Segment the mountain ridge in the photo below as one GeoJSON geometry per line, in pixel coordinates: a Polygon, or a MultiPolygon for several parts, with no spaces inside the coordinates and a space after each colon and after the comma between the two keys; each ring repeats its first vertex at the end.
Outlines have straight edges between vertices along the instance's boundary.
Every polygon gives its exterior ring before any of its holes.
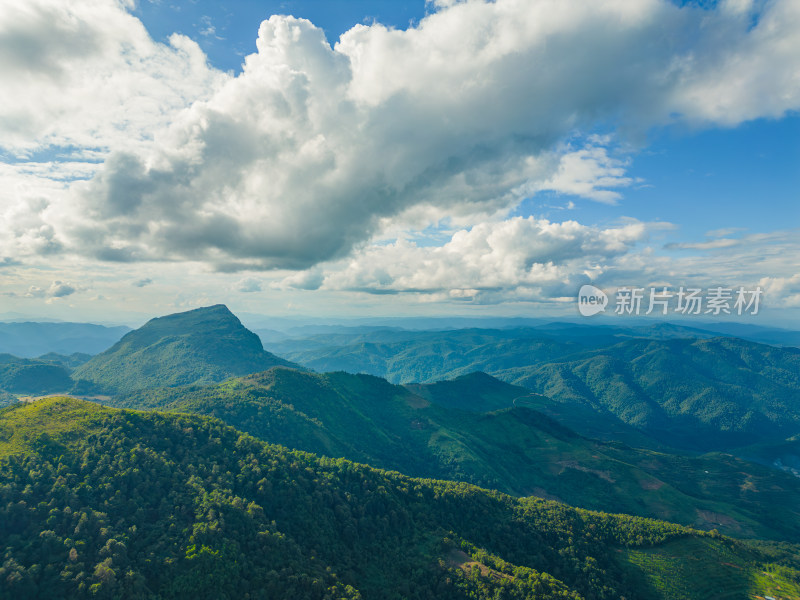
{"type": "MultiPolygon", "coordinates": [[[[130,408],[210,415],[265,441],[326,456],[340,457],[415,476],[459,480],[519,496],[534,495],[556,499],[585,508],[658,517],[707,529],[718,528],[734,535],[800,538],[800,513],[790,499],[800,495],[800,480],[787,473],[725,455],[693,456],[594,440],[578,434],[550,416],[526,406],[513,406],[513,400],[530,392],[481,374],[423,386],[398,386],[376,376],[339,372],[319,374],[278,367],[265,371],[214,385],[145,390],[110,400],[114,405],[130,408]],[[779,524],[775,517],[778,506],[785,517],[779,524]],[[464,402],[452,401],[470,391],[464,402]],[[716,515],[728,515],[723,526],[716,515]]],[[[560,407],[560,403],[540,397],[535,408],[560,407]]]]}
{"type": "Polygon", "coordinates": [[[67,355],[77,353],[95,354],[103,351],[118,341],[125,334],[132,329],[126,326],[107,326],[91,323],[42,322],[29,321],[19,322],[0,322],[0,353],[7,353],[24,358],[32,358],[52,352],[67,355]]]}

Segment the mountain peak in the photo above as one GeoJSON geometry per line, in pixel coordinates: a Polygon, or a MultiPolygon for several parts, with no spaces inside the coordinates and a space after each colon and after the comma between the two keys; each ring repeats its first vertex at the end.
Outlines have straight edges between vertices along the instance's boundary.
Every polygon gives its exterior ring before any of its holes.
{"type": "Polygon", "coordinates": [[[225,304],[219,303],[221,304],[216,304],[189,310],[184,312],[174,313],[161,318],[177,317],[194,314],[213,314],[228,315],[234,318],[237,318],[235,316],[225,304]]]}
{"type": "Polygon", "coordinates": [[[223,319],[240,323],[239,319],[223,304],[218,304],[207,306],[153,318],[144,325],[140,330],[146,327],[156,324],[168,324],[172,325],[176,322],[184,322],[188,323],[204,321],[208,319],[223,319]]]}
{"type": "Polygon", "coordinates": [[[243,326],[239,319],[222,303],[152,319],[140,328],[128,333],[116,344],[75,371],[74,378],[88,381],[112,391],[122,392],[151,387],[214,383],[230,377],[262,371],[276,365],[295,366],[264,350],[259,337],[243,326]]]}

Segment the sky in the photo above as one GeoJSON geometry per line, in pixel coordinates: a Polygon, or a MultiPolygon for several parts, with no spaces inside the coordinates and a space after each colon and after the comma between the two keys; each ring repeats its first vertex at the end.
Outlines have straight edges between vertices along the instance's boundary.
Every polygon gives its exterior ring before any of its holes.
{"type": "Polygon", "coordinates": [[[741,318],[755,324],[800,327],[800,31],[800,3],[792,0],[732,0],[713,2],[586,0],[291,1],[35,0],[0,4],[0,319],[34,318],[135,324],[153,316],[224,302],[235,312],[290,317],[473,316],[577,316],[577,290],[589,283],[615,297],[624,288],[762,290],[760,311],[741,318]]]}

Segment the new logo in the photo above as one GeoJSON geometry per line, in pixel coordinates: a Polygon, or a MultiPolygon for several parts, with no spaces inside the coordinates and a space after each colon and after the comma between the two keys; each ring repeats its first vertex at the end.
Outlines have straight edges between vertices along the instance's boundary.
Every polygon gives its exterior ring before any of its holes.
{"type": "Polygon", "coordinates": [[[581,315],[588,317],[604,311],[608,303],[608,297],[602,290],[592,285],[587,284],[581,287],[578,294],[578,308],[581,315]]]}

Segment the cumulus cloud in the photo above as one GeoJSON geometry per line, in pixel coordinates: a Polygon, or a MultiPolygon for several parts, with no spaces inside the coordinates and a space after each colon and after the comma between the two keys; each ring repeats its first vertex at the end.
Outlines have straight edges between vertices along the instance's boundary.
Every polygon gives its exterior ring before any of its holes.
{"type": "Polygon", "coordinates": [[[320,30],[305,20],[274,16],[260,25],[256,54],[248,56],[242,74],[232,79],[211,72],[195,43],[175,35],[168,46],[153,43],[137,20],[113,3],[97,1],[78,5],[36,3],[32,9],[6,8],[4,53],[34,82],[3,88],[11,107],[1,121],[19,129],[15,142],[96,144],[127,119],[134,138],[154,138],[147,146],[121,146],[89,184],[73,185],[70,195],[41,218],[55,230],[53,241],[104,260],[199,259],[225,270],[244,268],[301,268],[344,256],[375,233],[383,221],[421,204],[445,210],[507,210],[532,190],[550,189],[605,202],[618,201],[617,188],[631,184],[622,161],[588,139],[594,128],[614,126],[619,136],[671,122],[729,126],[747,119],[779,115],[800,105],[798,78],[800,6],[789,1],[767,3],[758,15],[727,2],[712,11],[655,0],[625,3],[589,3],[559,0],[438,3],[437,10],[407,31],[358,24],[332,48],[320,30]],[[16,61],[19,48],[45,38],[60,40],[24,62],[16,61]],[[565,137],[587,135],[586,148],[564,150],[565,137]],[[47,93],[67,81],[67,94],[47,93]],[[175,113],[192,98],[197,99],[187,111],[175,113]]]}
{"type": "Polygon", "coordinates": [[[54,280],[47,289],[36,286],[29,286],[26,296],[33,298],[45,298],[52,299],[63,298],[71,295],[78,291],[76,287],[67,282],[63,282],[59,280],[54,280]]]}
{"type": "Polygon", "coordinates": [[[575,0],[436,1],[431,14],[406,31],[357,24],[332,47],[321,30],[306,20],[274,16],[260,25],[256,49],[237,78],[213,71],[195,42],[176,34],[164,45],[151,40],[141,23],[115,1],[5,3],[0,10],[0,140],[17,157],[56,146],[73,146],[69,160],[5,165],[4,175],[12,184],[0,191],[3,215],[1,254],[10,258],[75,253],[106,261],[203,261],[222,271],[289,268],[301,271],[283,283],[296,288],[364,289],[377,294],[418,289],[469,299],[514,285],[551,297],[611,261],[623,266],[632,247],[647,236],[647,224],[602,228],[532,219],[493,220],[470,228],[469,215],[505,215],[525,197],[547,190],[607,203],[620,202],[620,190],[637,182],[626,174],[628,160],[612,151],[616,139],[636,140],[651,127],[674,123],[696,127],[727,126],[800,108],[800,3],[784,0],[757,4],[722,2],[711,11],[661,0],[589,3],[575,0]],[[369,243],[407,217],[420,226],[452,218],[443,246],[428,249],[403,239],[381,246],[369,243]]]}
{"type": "Polygon", "coordinates": [[[24,2],[3,2],[0,8],[0,147],[19,155],[50,146],[93,148],[116,147],[151,138],[156,129],[167,125],[175,111],[212,93],[221,75],[208,68],[205,56],[195,42],[182,35],[171,35],[168,45],[154,43],[141,22],[125,10],[125,3],[112,0],[86,0],[67,2],[44,0],[32,0],[24,2]]]}
{"type": "Polygon", "coordinates": [[[800,306],[800,290],[796,263],[798,230],[789,230],[745,236],[735,244],[707,244],[703,242],[666,245],[656,250],[652,242],[676,229],[672,224],[661,222],[646,223],[632,220],[612,227],[590,227],[571,221],[556,223],[541,219],[516,217],[452,232],[444,246],[427,247],[402,238],[390,244],[374,244],[361,248],[346,259],[322,264],[277,280],[272,287],[283,289],[359,292],[372,295],[391,294],[412,295],[419,300],[484,304],[507,302],[569,302],[582,284],[590,282],[611,291],[620,287],[697,287],[703,289],[716,285],[753,288],[759,284],[764,290],[763,304],[774,307],[800,306]]]}
{"type": "Polygon", "coordinates": [[[442,294],[451,299],[490,299],[525,294],[530,298],[545,299],[572,296],[579,282],[586,282],[614,257],[630,252],[638,243],[646,240],[651,230],[666,228],[667,224],[647,224],[636,221],[610,228],[589,227],[573,221],[554,223],[543,219],[515,217],[504,221],[483,223],[470,229],[456,231],[447,243],[439,247],[423,247],[402,239],[388,245],[372,245],[356,253],[353,257],[323,269],[319,267],[284,278],[279,286],[295,288],[360,291],[376,294],[407,293],[442,294]]]}
{"type": "Polygon", "coordinates": [[[69,194],[75,181],[92,179],[110,152],[142,151],[152,147],[154,133],[167,127],[178,112],[197,101],[211,96],[227,76],[208,67],[205,56],[196,43],[181,35],[170,36],[168,44],[154,43],[139,20],[125,11],[130,3],[113,0],[89,0],[73,1],[34,0],[0,3],[0,181],[0,253],[21,258],[55,255],[62,252],[81,253],[82,244],[64,244],[62,226],[81,206],[69,194]]]}
{"type": "Polygon", "coordinates": [[[68,283],[63,282],[59,281],[54,281],[51,285],[46,294],[50,297],[59,298],[63,297],[68,296],[76,292],[76,288],[68,283]]]}
{"type": "Polygon", "coordinates": [[[570,194],[609,204],[616,204],[622,196],[615,188],[627,187],[638,181],[626,176],[627,162],[608,155],[607,148],[596,145],[590,145],[579,150],[566,153],[561,157],[557,171],[547,180],[540,184],[534,184],[537,190],[549,190],[564,194],[570,194]]]}
{"type": "Polygon", "coordinates": [[[781,306],[788,307],[800,307],[800,273],[796,273],[792,275],[784,277],[765,277],[759,280],[758,283],[764,291],[765,298],[769,301],[781,306]]]}

